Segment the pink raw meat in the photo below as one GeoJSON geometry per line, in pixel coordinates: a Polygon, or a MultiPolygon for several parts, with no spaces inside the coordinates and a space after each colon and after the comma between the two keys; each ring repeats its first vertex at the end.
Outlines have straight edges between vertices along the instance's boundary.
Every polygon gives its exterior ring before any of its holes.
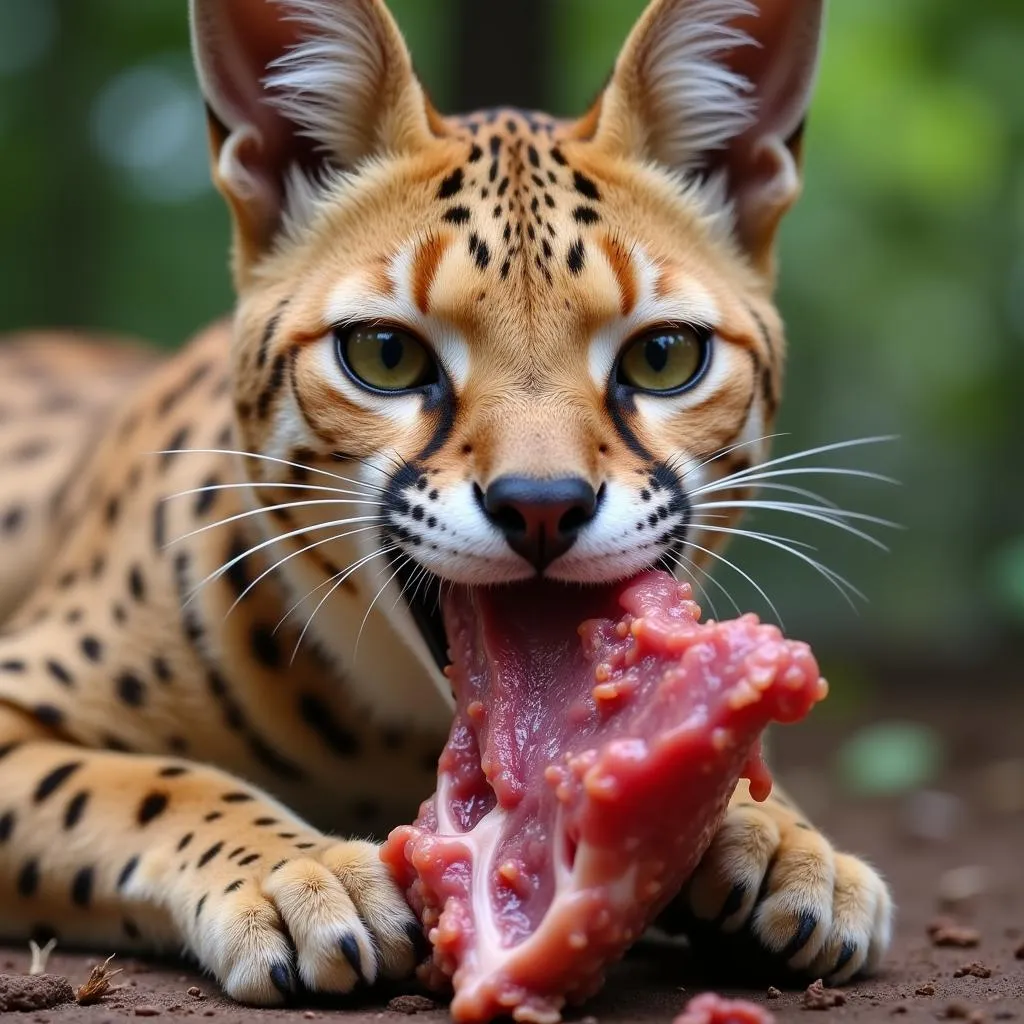
{"type": "Polygon", "coordinates": [[[674,1019],[673,1024],[775,1024],[775,1016],[764,1008],[746,1000],[732,1000],[724,998],[716,993],[708,992],[695,997],[689,1001],[681,1014],[674,1019]]]}
{"type": "Polygon", "coordinates": [[[717,828],[738,778],[748,777],[755,799],[767,797],[771,783],[759,751],[759,734],[770,720],[796,721],[827,693],[810,650],[749,615],[727,622],[701,624],[688,586],[653,570],[614,591],[545,584],[456,589],[446,600],[444,614],[453,663],[449,671],[458,705],[450,736],[440,760],[437,793],[422,805],[417,822],[392,831],[382,854],[427,930],[434,949],[425,980],[453,984],[452,1018],[470,1024],[506,1014],[527,1022],[556,1022],[566,1001],[580,1002],[601,987],[605,968],[631,945],[691,874],[717,828]]]}

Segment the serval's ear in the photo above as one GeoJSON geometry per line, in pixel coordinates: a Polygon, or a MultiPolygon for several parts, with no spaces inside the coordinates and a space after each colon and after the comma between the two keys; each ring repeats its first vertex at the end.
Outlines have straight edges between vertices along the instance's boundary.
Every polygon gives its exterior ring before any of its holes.
{"type": "Polygon", "coordinates": [[[753,262],[764,274],[773,274],[772,246],[779,220],[800,192],[800,137],[812,89],[820,43],[825,0],[654,0],[629,36],[598,108],[595,140],[620,155],[650,159],[684,174],[699,173],[722,183],[733,206],[737,236],[753,262]]]}
{"type": "Polygon", "coordinates": [[[381,0],[190,0],[193,52],[208,111],[214,181],[228,201],[234,217],[236,274],[240,279],[271,243],[293,194],[304,196],[326,167],[352,168],[371,156],[412,149],[429,138],[434,117],[414,73],[404,39],[381,0]]]}

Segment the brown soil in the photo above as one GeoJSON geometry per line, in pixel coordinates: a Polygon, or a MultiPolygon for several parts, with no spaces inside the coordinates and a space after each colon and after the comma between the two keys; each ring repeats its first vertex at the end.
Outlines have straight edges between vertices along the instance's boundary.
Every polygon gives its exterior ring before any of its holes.
{"type": "MultiPolygon", "coordinates": [[[[1024,814],[988,810],[980,787],[985,765],[1002,757],[1021,756],[1020,730],[1024,715],[1020,702],[1004,699],[931,707],[927,717],[947,740],[947,778],[936,780],[936,787],[960,797],[959,814],[948,837],[926,841],[909,838],[905,800],[857,801],[821,783],[823,773],[807,766],[829,764],[839,736],[851,730],[849,719],[838,726],[826,720],[789,731],[791,739],[777,745],[776,765],[814,816],[839,845],[867,856],[891,881],[899,910],[894,945],[881,975],[842,989],[845,1002],[818,1010],[818,1004],[840,1001],[806,995],[806,986],[769,973],[754,987],[739,989],[723,981],[731,974],[729,962],[715,964],[722,983],[685,949],[671,943],[650,943],[638,948],[611,972],[603,994],[569,1017],[590,1024],[669,1024],[691,997],[710,988],[764,1005],[780,1022],[835,1021],[1024,1021],[1024,814]],[[941,880],[952,868],[980,867],[981,892],[953,905],[943,904],[941,880]],[[977,944],[942,944],[941,937],[955,932],[977,932],[977,944]]],[[[413,1014],[421,1024],[441,1024],[448,1019],[443,1005],[424,999],[401,998],[401,990],[377,992],[349,1002],[312,1003],[285,1011],[255,1011],[225,1001],[211,980],[185,967],[117,958],[110,966],[123,968],[110,993],[96,1006],[61,1005],[22,1013],[0,1013],[0,1019],[45,1024],[116,1021],[142,1017],[211,1019],[211,1024],[344,1021],[348,1024],[388,1024],[413,1014]]],[[[76,990],[101,958],[57,951],[49,960],[50,973],[68,978],[76,990]]],[[[28,950],[0,948],[0,974],[23,975],[29,964],[28,950]]],[[[920,697],[913,699],[907,717],[922,718],[920,697]]],[[[890,702],[886,717],[896,717],[890,702]]]]}

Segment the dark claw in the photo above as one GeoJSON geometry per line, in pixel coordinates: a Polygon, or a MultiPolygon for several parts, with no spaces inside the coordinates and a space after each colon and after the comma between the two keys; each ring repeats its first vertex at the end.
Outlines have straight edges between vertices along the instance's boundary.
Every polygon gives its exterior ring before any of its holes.
{"type": "Polygon", "coordinates": [[[348,933],[339,940],[339,947],[343,955],[355,972],[359,980],[364,982],[365,978],[361,963],[361,957],[359,948],[355,938],[351,933],[348,933]]]}
{"type": "Polygon", "coordinates": [[[836,963],[833,968],[833,973],[837,973],[843,969],[849,962],[855,953],[857,948],[855,943],[847,939],[843,945],[836,963]]]}
{"type": "Polygon", "coordinates": [[[818,924],[818,917],[812,911],[806,911],[801,915],[799,928],[791,941],[780,954],[783,960],[787,961],[804,947],[810,939],[818,924]]]}
{"type": "Polygon", "coordinates": [[[270,975],[272,982],[277,989],[288,998],[294,993],[295,984],[291,966],[284,962],[277,962],[270,967],[270,975]]]}
{"type": "Polygon", "coordinates": [[[430,944],[419,922],[415,921],[411,921],[406,926],[405,931],[412,945],[418,962],[424,960],[430,952],[430,944]]]}
{"type": "Polygon", "coordinates": [[[747,893],[746,887],[740,883],[736,883],[730,892],[718,916],[716,923],[720,925],[739,910],[747,893]]]}

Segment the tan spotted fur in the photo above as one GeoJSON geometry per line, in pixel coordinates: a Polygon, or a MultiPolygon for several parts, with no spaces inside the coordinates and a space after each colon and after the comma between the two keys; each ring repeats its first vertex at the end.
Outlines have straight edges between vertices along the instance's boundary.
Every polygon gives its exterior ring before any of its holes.
{"type": "MultiPolygon", "coordinates": [[[[761,139],[741,103],[720,124],[708,111],[674,109],[679,67],[659,68],[680,26],[759,25],[735,0],[655,0],[627,44],[607,92],[579,122],[508,110],[444,119],[425,100],[396,27],[378,0],[291,0],[306,22],[285,21],[272,1],[194,2],[194,34],[209,112],[215,179],[233,212],[237,309],[159,366],[143,349],[31,334],[0,347],[0,560],[0,937],[15,941],[46,932],[101,950],[189,950],[238,1000],[278,1003],[298,985],[329,992],[413,968],[412,917],[365,841],[408,819],[430,790],[450,711],[444,681],[404,606],[391,562],[373,552],[389,543],[396,558],[461,583],[510,582],[534,571],[473,515],[472,491],[504,475],[579,476],[605,491],[619,526],[588,546],[586,533],[548,575],[587,582],[627,576],[659,557],[659,466],[703,483],[762,458],[781,388],[784,333],[773,302],[775,225],[796,197],[800,110],[761,139]],[[358,318],[404,324],[433,345],[451,382],[450,402],[363,394],[336,363],[332,327],[358,318]],[[605,386],[619,347],[638,329],[665,320],[708,323],[716,345],[707,381],[676,399],[643,397],[616,413],[605,386]],[[343,47],[347,103],[288,77],[279,67],[279,94],[238,99],[219,58],[237,44],[261,66],[299,41],[304,26],[343,47]],[[686,149],[711,138],[709,174],[694,176],[706,152],[686,149]],[[321,158],[281,110],[315,135],[321,158]]],[[[781,795],[755,807],[741,784],[723,828],[683,898],[686,910],[728,932],[748,931],[791,965],[844,979],[877,961],[888,941],[890,897],[873,869],[834,850],[781,795]]],[[[790,28],[780,2],[758,4],[768,52],[790,28]]],[[[806,0],[796,36],[815,28],[821,4],[806,0]]],[[[749,74],[724,35],[712,54],[749,74]]],[[[689,539],[712,550],[721,544],[695,523],[689,539]]]]}

